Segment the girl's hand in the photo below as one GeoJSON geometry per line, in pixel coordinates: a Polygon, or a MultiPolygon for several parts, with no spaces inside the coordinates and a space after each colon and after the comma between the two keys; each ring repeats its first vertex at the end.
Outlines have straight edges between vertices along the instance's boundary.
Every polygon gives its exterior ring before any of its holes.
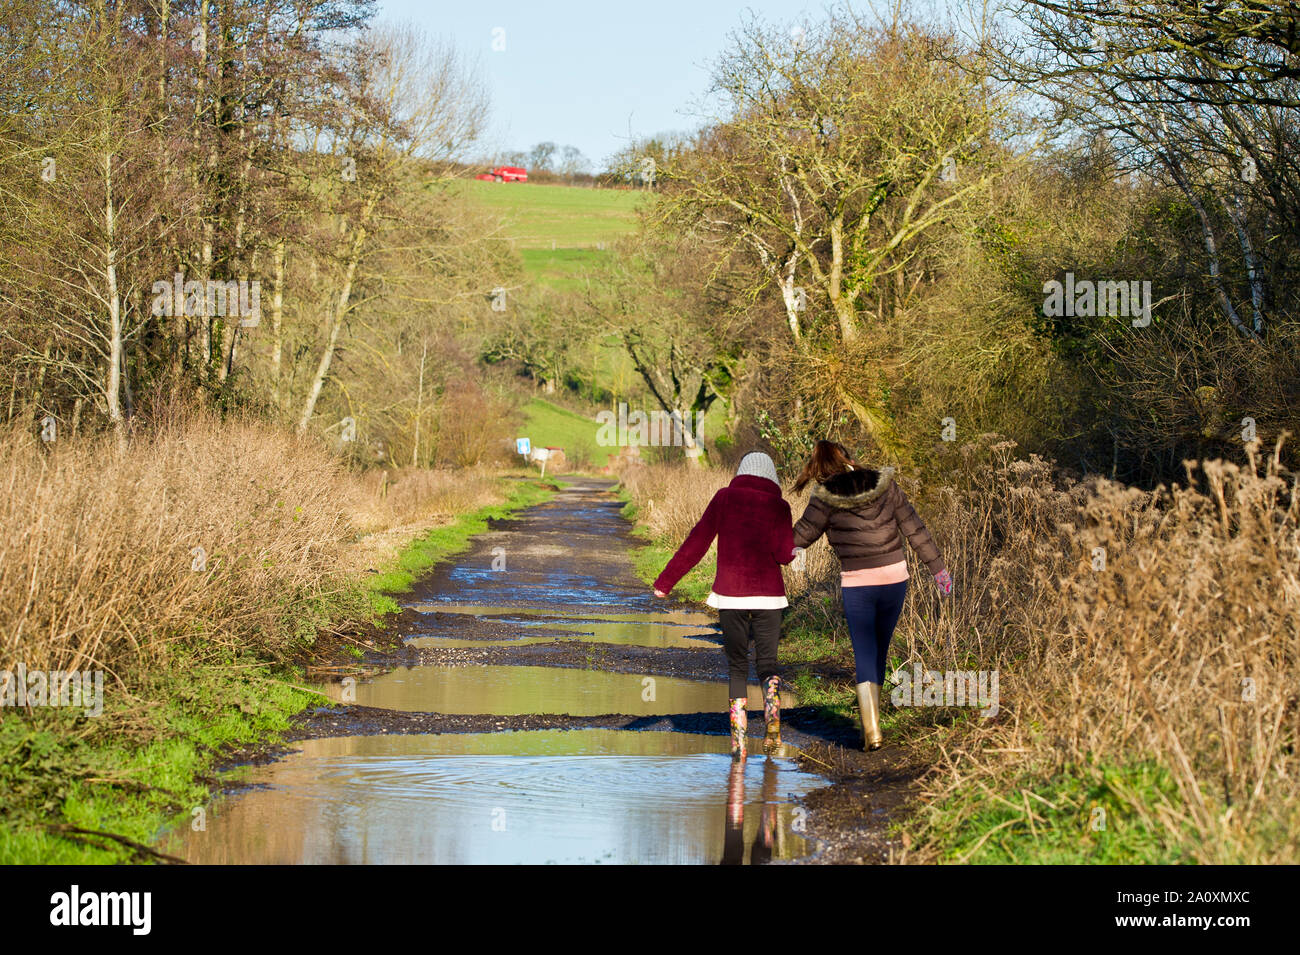
{"type": "Polygon", "coordinates": [[[947,595],[951,595],[953,588],[953,581],[947,569],[944,569],[935,575],[935,581],[942,594],[947,595]]]}
{"type": "Polygon", "coordinates": [[[664,598],[668,596],[667,593],[658,589],[654,589],[654,596],[660,598],[664,598]]]}
{"type": "Polygon", "coordinates": [[[803,572],[806,568],[806,552],[804,548],[796,547],[793,550],[793,558],[790,565],[792,570],[799,572],[803,572]]]}

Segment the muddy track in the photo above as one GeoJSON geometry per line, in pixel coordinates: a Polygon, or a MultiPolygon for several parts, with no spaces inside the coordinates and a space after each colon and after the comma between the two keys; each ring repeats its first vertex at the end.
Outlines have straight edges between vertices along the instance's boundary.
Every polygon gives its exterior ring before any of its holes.
{"type": "MultiPolygon", "coordinates": [[[[405,643],[374,634],[362,644],[373,647],[359,663],[363,682],[433,668],[449,674],[478,667],[523,667],[675,678],[719,685],[727,678],[717,627],[710,616],[657,601],[633,573],[629,556],[636,543],[607,482],[584,480],[549,503],[531,508],[512,521],[495,522],[474,541],[469,552],[440,566],[416,585],[398,626],[405,643]],[[660,645],[643,645],[625,636],[622,629],[643,628],[653,620],[660,645]]],[[[800,862],[887,862],[898,858],[901,848],[887,836],[889,823],[904,811],[923,767],[904,749],[888,746],[874,753],[860,752],[858,728],[842,720],[827,721],[812,707],[792,706],[783,710],[782,734],[802,769],[826,778],[830,784],[802,797],[814,853],[800,862]]],[[[397,707],[346,703],[312,708],[295,717],[284,743],[345,737],[469,734],[546,730],[602,730],[686,733],[725,737],[730,730],[722,704],[714,711],[660,714],[612,713],[589,715],[538,712],[513,715],[414,711],[397,707]]],[[[265,763],[291,752],[291,746],[274,746],[236,753],[234,763],[265,763]]],[[[316,670],[319,679],[339,679],[349,667],[316,670]]],[[[749,737],[762,737],[761,713],[751,714],[749,737]]]]}

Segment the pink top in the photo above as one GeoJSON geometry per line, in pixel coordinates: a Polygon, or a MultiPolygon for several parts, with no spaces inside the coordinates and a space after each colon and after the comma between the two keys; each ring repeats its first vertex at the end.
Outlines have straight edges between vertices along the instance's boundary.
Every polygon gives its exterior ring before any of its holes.
{"type": "Polygon", "coordinates": [[[846,571],[842,571],[842,587],[869,586],[896,583],[909,579],[906,561],[902,560],[886,566],[846,571]]]}

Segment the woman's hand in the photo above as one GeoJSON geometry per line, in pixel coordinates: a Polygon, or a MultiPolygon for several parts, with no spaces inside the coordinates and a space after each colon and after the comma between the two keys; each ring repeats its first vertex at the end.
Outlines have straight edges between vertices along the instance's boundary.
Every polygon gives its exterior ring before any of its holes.
{"type": "Polygon", "coordinates": [[[947,595],[951,595],[953,588],[953,581],[947,569],[944,569],[935,575],[935,581],[942,594],[947,595]]]}
{"type": "Polygon", "coordinates": [[[656,588],[653,592],[655,597],[660,598],[664,598],[668,596],[667,593],[656,588]]]}

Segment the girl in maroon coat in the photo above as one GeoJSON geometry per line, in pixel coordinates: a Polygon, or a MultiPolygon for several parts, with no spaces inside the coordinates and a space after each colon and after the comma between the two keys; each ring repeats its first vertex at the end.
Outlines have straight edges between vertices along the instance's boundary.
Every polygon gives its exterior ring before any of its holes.
{"type": "Polygon", "coordinates": [[[734,480],[715,494],[703,515],[654,584],[655,596],[666,597],[679,580],[703,557],[717,536],[717,572],[707,603],[718,610],[729,668],[729,706],[733,759],[744,759],[747,723],[748,645],[753,640],[759,680],[764,690],[766,730],[764,749],[770,754],[780,746],[778,679],[776,668],[782,609],[788,605],[780,566],[793,560],[792,514],[781,493],[775,466],[768,455],[756,451],[743,457],[734,480]]]}

